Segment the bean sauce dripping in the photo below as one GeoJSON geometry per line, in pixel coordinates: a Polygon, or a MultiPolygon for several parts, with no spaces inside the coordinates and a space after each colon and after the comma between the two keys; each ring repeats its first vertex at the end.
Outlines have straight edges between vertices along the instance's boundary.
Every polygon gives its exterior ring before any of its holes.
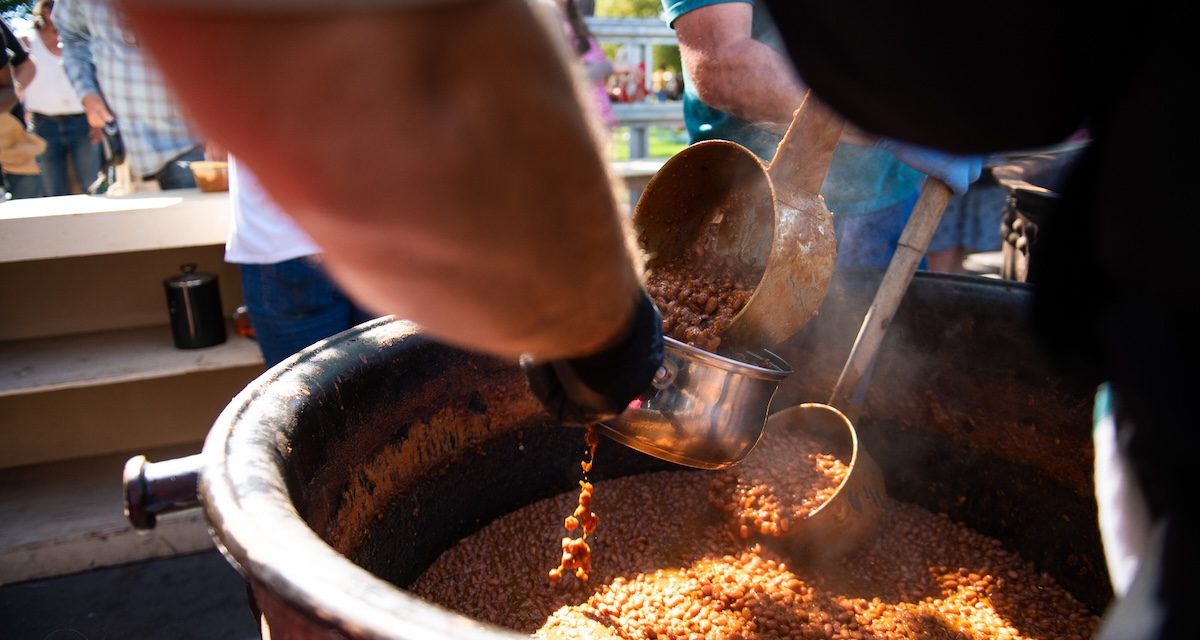
{"type": "Polygon", "coordinates": [[[580,463],[585,478],[580,481],[580,491],[574,512],[564,520],[563,528],[569,533],[579,529],[580,533],[579,538],[573,538],[569,535],[562,538],[561,544],[562,554],[558,566],[547,572],[550,582],[557,585],[564,573],[573,570],[576,578],[584,582],[588,581],[592,568],[591,562],[592,554],[587,539],[596,529],[599,518],[591,509],[594,487],[586,478],[593,465],[599,438],[594,426],[588,425],[585,435],[585,443],[588,448],[587,458],[580,463]]]}
{"type": "MultiPolygon", "coordinates": [[[[746,305],[761,274],[761,270],[727,257],[718,256],[709,250],[715,242],[716,224],[712,224],[685,256],[658,266],[649,273],[646,288],[663,316],[663,333],[687,344],[712,352],[720,347],[722,333],[730,326],[735,315],[746,305]]],[[[569,533],[580,532],[578,537],[566,536],[561,541],[562,555],[558,565],[547,572],[550,582],[557,585],[565,573],[573,571],[578,580],[587,582],[592,570],[592,552],[587,540],[596,528],[598,517],[591,509],[594,487],[586,478],[593,465],[598,436],[593,426],[588,426],[585,438],[588,448],[588,458],[580,463],[585,477],[580,483],[580,491],[575,512],[564,520],[563,527],[569,533]]]]}
{"type": "MultiPolygon", "coordinates": [[[[730,258],[717,256],[704,248],[715,242],[715,223],[685,257],[668,262],[651,271],[647,280],[647,289],[663,316],[663,333],[681,341],[713,353],[720,347],[720,335],[731,325],[733,318],[746,304],[760,275],[759,270],[730,258]]],[[[557,585],[565,572],[573,571],[578,580],[586,582],[590,576],[592,554],[587,539],[595,530],[599,518],[591,509],[594,487],[586,478],[593,465],[598,436],[593,426],[588,426],[585,438],[588,448],[588,458],[580,463],[586,479],[580,481],[580,492],[574,513],[565,519],[563,526],[568,533],[580,531],[579,537],[562,537],[562,556],[557,567],[547,572],[550,582],[557,585]]]]}

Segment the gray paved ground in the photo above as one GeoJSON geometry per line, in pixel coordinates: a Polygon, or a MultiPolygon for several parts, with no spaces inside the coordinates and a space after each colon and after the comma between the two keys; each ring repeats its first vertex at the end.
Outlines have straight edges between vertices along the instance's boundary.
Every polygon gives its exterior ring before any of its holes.
{"type": "Polygon", "coordinates": [[[215,550],[103,569],[72,575],[0,586],[0,640],[258,640],[259,633],[249,610],[243,580],[215,550]]]}

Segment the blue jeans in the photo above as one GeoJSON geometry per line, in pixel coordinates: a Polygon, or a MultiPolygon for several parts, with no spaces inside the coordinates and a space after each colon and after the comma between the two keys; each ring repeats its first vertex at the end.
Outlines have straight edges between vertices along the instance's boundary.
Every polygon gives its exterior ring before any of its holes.
{"type": "Polygon", "coordinates": [[[244,297],[255,335],[267,366],[272,366],[310,345],[375,317],[359,308],[345,296],[329,278],[315,258],[303,257],[275,264],[241,264],[239,268],[244,297]]]}
{"type": "Polygon", "coordinates": [[[961,247],[967,253],[1001,250],[1002,245],[1001,230],[1004,211],[1008,197],[1008,190],[993,179],[980,179],[970,186],[966,194],[953,196],[947,204],[941,221],[929,245],[929,252],[944,251],[961,247]]]}
{"type": "Polygon", "coordinates": [[[195,177],[187,163],[194,161],[204,160],[204,147],[197,147],[174,158],[170,161],[156,173],[144,176],[147,180],[151,179],[156,180],[162,190],[193,188],[197,187],[195,177]]]}
{"type": "Polygon", "coordinates": [[[11,199],[34,198],[42,196],[42,184],[40,175],[22,175],[5,173],[3,177],[10,195],[11,199]]]}
{"type": "Polygon", "coordinates": [[[39,159],[45,196],[67,195],[71,193],[68,177],[68,166],[72,167],[82,192],[86,190],[97,179],[101,162],[99,145],[90,141],[90,129],[85,115],[50,116],[32,113],[34,132],[44,138],[48,146],[39,159]]]}
{"type": "MultiPolygon", "coordinates": [[[[837,247],[836,270],[886,269],[895,253],[899,239],[918,197],[915,194],[894,205],[877,211],[857,215],[841,216],[834,210],[833,217],[837,247]]],[[[918,268],[925,268],[928,262],[923,256],[918,268]]]]}

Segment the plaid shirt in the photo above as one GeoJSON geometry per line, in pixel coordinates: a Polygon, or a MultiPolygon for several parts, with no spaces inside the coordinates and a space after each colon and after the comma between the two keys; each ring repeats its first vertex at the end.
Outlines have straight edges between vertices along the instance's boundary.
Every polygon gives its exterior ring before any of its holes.
{"type": "Polygon", "coordinates": [[[197,139],[158,70],[139,47],[135,35],[123,25],[119,15],[107,0],[57,0],[52,15],[60,35],[65,70],[78,95],[82,97],[90,93],[101,94],[117,121],[128,159],[135,174],[146,177],[158,172],[171,160],[201,144],[197,139]]]}

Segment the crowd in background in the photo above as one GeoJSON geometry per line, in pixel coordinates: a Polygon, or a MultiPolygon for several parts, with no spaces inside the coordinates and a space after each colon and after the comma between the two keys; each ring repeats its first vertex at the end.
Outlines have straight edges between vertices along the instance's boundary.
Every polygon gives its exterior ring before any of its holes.
{"type": "Polygon", "coordinates": [[[188,163],[221,153],[207,147],[201,135],[193,129],[160,75],[109,2],[102,0],[38,0],[32,10],[31,26],[16,33],[3,23],[3,43],[19,100],[10,114],[16,121],[11,143],[0,149],[6,199],[104,192],[121,178],[128,191],[186,188],[197,186],[188,163]]]}

